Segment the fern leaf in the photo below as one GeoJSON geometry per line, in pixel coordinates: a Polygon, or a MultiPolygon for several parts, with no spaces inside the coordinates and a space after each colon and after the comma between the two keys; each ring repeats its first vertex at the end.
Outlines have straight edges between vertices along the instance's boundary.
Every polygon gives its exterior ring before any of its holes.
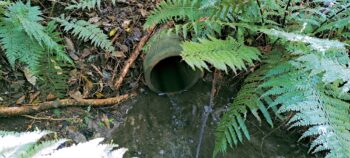
{"type": "Polygon", "coordinates": [[[244,122],[246,120],[241,116],[246,116],[247,112],[251,112],[254,116],[260,123],[261,119],[258,113],[260,111],[267,122],[273,127],[272,119],[265,105],[261,100],[267,99],[271,99],[268,97],[260,98],[262,91],[257,89],[264,76],[262,75],[268,70],[268,66],[264,66],[255,72],[249,75],[246,79],[243,85],[234,100],[234,101],[230,107],[228,112],[226,112],[220,121],[215,134],[216,138],[215,142],[215,146],[213,156],[214,157],[220,152],[226,152],[228,144],[231,147],[238,145],[238,141],[243,143],[243,132],[246,139],[250,140],[249,132],[244,122]]]}
{"type": "Polygon", "coordinates": [[[38,67],[39,63],[39,59],[42,55],[44,50],[36,41],[31,40],[25,32],[21,28],[17,26],[12,23],[11,19],[3,19],[3,20],[0,24],[0,41],[2,45],[2,47],[5,51],[6,56],[11,66],[14,68],[17,60],[28,65],[29,69],[34,72],[37,72],[38,67]]]}
{"type": "Polygon", "coordinates": [[[260,31],[269,35],[282,38],[288,40],[288,41],[305,43],[310,45],[313,49],[319,51],[319,52],[323,52],[330,49],[336,49],[340,50],[345,51],[345,48],[346,44],[335,40],[331,40],[321,39],[313,37],[302,35],[297,34],[293,33],[289,33],[272,29],[266,30],[268,29],[260,29],[260,31]]]}
{"type": "Polygon", "coordinates": [[[8,7],[8,11],[5,12],[5,17],[1,18],[0,27],[0,41],[11,66],[14,67],[17,60],[28,65],[31,71],[35,72],[36,74],[38,66],[39,59],[44,53],[46,49],[53,50],[54,54],[59,56],[66,61],[72,62],[70,58],[62,51],[61,46],[48,35],[45,27],[37,23],[43,19],[40,17],[41,13],[38,7],[34,7],[30,6],[30,3],[25,4],[21,2],[16,2],[16,3],[8,7]]]}
{"type": "Polygon", "coordinates": [[[69,32],[73,32],[71,33],[79,38],[79,39],[84,40],[90,40],[92,44],[93,44],[97,47],[99,47],[108,51],[114,51],[114,48],[110,40],[108,40],[108,36],[100,29],[95,25],[83,20],[78,20],[74,19],[66,18],[63,16],[59,18],[53,18],[55,21],[59,23],[64,27],[64,31],[69,32]]]}
{"type": "MultiPolygon", "coordinates": [[[[278,88],[281,92],[270,106],[282,105],[279,110],[279,112],[295,111],[296,113],[290,120],[291,127],[304,126],[311,126],[303,135],[300,139],[310,136],[318,136],[311,145],[310,151],[316,152],[326,150],[331,150],[327,157],[350,157],[350,133],[349,131],[350,127],[349,108],[349,104],[337,98],[326,93],[326,88],[319,75],[311,76],[312,77],[306,76],[304,71],[293,70],[295,72],[287,72],[287,77],[283,77],[286,75],[280,74],[272,77],[261,86],[265,88],[270,88],[270,91],[278,88]],[[269,86],[273,84],[273,87],[269,86]]],[[[333,94],[337,96],[341,94],[333,94]]]]}
{"type": "Polygon", "coordinates": [[[199,1],[197,0],[192,1],[186,0],[168,0],[161,2],[151,13],[148,17],[145,24],[144,25],[145,30],[155,24],[160,24],[168,21],[173,19],[173,18],[177,19],[188,20],[192,22],[196,21],[203,17],[209,17],[212,10],[210,10],[200,9],[201,6],[199,1]]]}
{"type": "Polygon", "coordinates": [[[71,4],[67,7],[66,8],[67,10],[80,9],[86,9],[90,10],[95,8],[97,6],[98,9],[100,9],[101,5],[101,0],[79,0],[79,2],[78,2],[74,0],[73,0],[71,4]]]}
{"type": "Polygon", "coordinates": [[[211,64],[218,69],[228,71],[227,67],[231,68],[235,72],[238,70],[246,70],[248,65],[253,65],[253,60],[259,60],[260,53],[258,49],[251,47],[245,46],[238,43],[231,37],[225,40],[221,40],[210,37],[212,38],[208,39],[199,39],[200,43],[190,42],[184,42],[182,45],[183,50],[181,55],[186,62],[193,68],[205,69],[209,70],[208,65],[205,63],[207,62],[211,64]]]}
{"type": "Polygon", "coordinates": [[[297,113],[289,120],[290,127],[307,126],[311,127],[303,134],[301,138],[318,136],[311,144],[310,151],[317,152],[326,150],[329,151],[327,157],[350,157],[350,121],[349,114],[350,104],[345,101],[344,95],[349,89],[349,77],[350,69],[348,65],[350,61],[343,43],[333,41],[311,38],[304,36],[292,34],[285,34],[288,40],[300,42],[303,44],[294,44],[289,43],[289,50],[293,55],[288,57],[287,61],[274,66],[266,73],[264,82],[259,87],[266,90],[262,96],[273,96],[276,98],[268,105],[271,107],[276,107],[280,105],[278,112],[281,113],[292,111],[297,113]],[[307,46],[303,43],[310,44],[307,46]]]}
{"type": "Polygon", "coordinates": [[[117,158],[122,158],[127,150],[126,148],[115,148],[118,146],[114,144],[101,144],[104,138],[97,138],[84,143],[81,143],[76,145],[74,144],[71,146],[58,149],[63,143],[67,141],[66,139],[55,140],[51,141],[44,141],[39,144],[36,142],[45,135],[51,133],[47,131],[40,131],[30,132],[16,133],[12,132],[0,131],[0,142],[7,142],[0,145],[0,154],[4,157],[11,157],[26,158],[30,157],[35,158],[55,158],[70,157],[73,155],[77,155],[85,157],[94,157],[117,158]]]}

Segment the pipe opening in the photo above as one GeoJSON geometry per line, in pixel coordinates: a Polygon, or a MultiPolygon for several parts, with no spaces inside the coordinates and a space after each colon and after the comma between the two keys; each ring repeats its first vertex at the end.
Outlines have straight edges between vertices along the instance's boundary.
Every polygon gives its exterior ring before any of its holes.
{"type": "Polygon", "coordinates": [[[180,56],[173,56],[160,61],[159,63],[154,66],[151,72],[151,82],[153,86],[157,89],[162,92],[168,93],[169,92],[175,92],[183,90],[190,87],[191,86],[198,80],[199,73],[201,73],[200,71],[196,71],[192,69],[189,65],[184,62],[180,56]]]}

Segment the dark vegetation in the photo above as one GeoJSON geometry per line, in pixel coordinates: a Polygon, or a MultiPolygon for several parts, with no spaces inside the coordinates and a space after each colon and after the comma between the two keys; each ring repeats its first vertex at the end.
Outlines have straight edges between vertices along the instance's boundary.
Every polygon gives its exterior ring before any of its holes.
{"type": "Polygon", "coordinates": [[[78,2],[52,1],[42,2],[34,0],[30,3],[18,2],[13,3],[2,1],[2,14],[0,26],[0,41],[3,52],[1,56],[1,100],[4,108],[14,105],[18,106],[69,97],[78,101],[88,98],[107,98],[137,90],[142,80],[141,59],[134,63],[121,88],[114,83],[122,68],[122,64],[138,42],[143,43],[149,38],[142,38],[142,30],[148,29],[146,36],[151,34],[156,26],[162,25],[162,30],[155,33],[144,48],[145,50],[162,36],[169,33],[175,33],[183,39],[182,48],[182,59],[193,68],[212,71],[216,68],[226,73],[228,77],[246,77],[234,101],[222,117],[217,127],[215,148],[213,156],[250,138],[249,130],[245,124],[248,115],[253,115],[259,122],[264,120],[273,127],[274,117],[287,121],[290,128],[301,127],[302,134],[301,139],[310,138],[310,153],[322,152],[327,157],[350,157],[350,126],[349,107],[350,71],[349,66],[350,16],[350,0],[335,1],[329,0],[312,1],[234,0],[169,0],[161,2],[147,17],[147,11],[153,8],[152,2],[122,1],[115,0],[107,1],[82,0],[78,2]]]}

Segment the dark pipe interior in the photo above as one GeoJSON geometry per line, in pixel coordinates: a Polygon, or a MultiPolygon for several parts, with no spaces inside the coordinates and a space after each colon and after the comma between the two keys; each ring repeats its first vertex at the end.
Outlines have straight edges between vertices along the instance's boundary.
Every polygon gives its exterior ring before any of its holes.
{"type": "Polygon", "coordinates": [[[170,57],[165,59],[161,61],[155,66],[151,72],[151,81],[155,88],[156,88],[162,92],[174,92],[183,90],[196,79],[197,72],[193,70],[183,61],[180,60],[183,59],[179,56],[174,56],[176,57],[170,57]]]}

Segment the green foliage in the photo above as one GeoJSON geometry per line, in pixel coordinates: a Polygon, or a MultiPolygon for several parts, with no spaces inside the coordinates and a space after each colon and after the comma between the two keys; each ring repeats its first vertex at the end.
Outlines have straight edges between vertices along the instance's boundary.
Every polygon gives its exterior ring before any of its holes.
{"type": "MultiPolygon", "coordinates": [[[[74,0],[73,0],[69,6],[65,8],[69,10],[78,9],[86,9],[90,10],[96,8],[96,6],[99,10],[100,9],[102,0],[79,0],[79,2],[78,2],[74,0]]],[[[116,4],[116,0],[110,0],[114,6],[116,4]]]]}
{"type": "MultiPolygon", "coordinates": [[[[249,75],[246,79],[243,85],[237,95],[228,112],[226,112],[217,128],[216,137],[215,147],[213,155],[216,156],[220,152],[224,152],[227,150],[227,146],[233,147],[233,145],[237,146],[239,142],[243,143],[243,134],[250,141],[250,137],[248,129],[245,124],[246,117],[248,112],[251,112],[255,116],[257,120],[262,121],[259,115],[259,111],[262,113],[266,121],[272,126],[272,120],[270,115],[264,103],[260,100],[261,92],[256,89],[259,85],[262,79],[263,72],[266,71],[266,67],[265,67],[249,75]]],[[[270,98],[266,97],[265,99],[270,102],[270,98]]]]}
{"type": "Polygon", "coordinates": [[[72,62],[65,54],[60,51],[60,45],[53,40],[45,31],[45,27],[38,23],[42,20],[41,16],[41,12],[38,7],[34,7],[30,6],[30,3],[25,4],[21,2],[18,2],[8,7],[8,11],[3,14],[6,16],[1,18],[0,27],[0,41],[5,52],[8,60],[12,67],[14,67],[16,60],[28,65],[31,71],[36,72],[38,71],[38,66],[39,58],[43,55],[45,50],[51,50],[58,56],[67,61],[72,62]]]}
{"type": "MultiPolygon", "coordinates": [[[[65,60],[56,56],[54,56],[54,52],[52,51],[60,52],[60,54],[65,54],[64,47],[60,45],[58,50],[47,50],[48,53],[44,55],[39,59],[38,70],[39,70],[37,74],[39,80],[38,85],[41,90],[42,94],[47,95],[48,93],[52,93],[53,94],[59,98],[63,98],[66,94],[68,89],[68,85],[67,82],[69,77],[68,75],[68,71],[64,71],[64,67],[72,67],[71,65],[67,64],[64,62],[65,60]]],[[[48,25],[45,31],[55,42],[60,43],[63,41],[61,37],[61,33],[55,31],[57,27],[57,25],[52,21],[48,23],[48,25]]]]}
{"type": "Polygon", "coordinates": [[[170,21],[175,21],[174,31],[185,39],[192,38],[192,41],[185,41],[182,45],[183,50],[182,57],[191,67],[209,70],[209,64],[216,68],[227,72],[228,67],[236,72],[249,69],[259,58],[263,58],[261,66],[249,75],[234,100],[228,111],[223,117],[217,129],[214,155],[242,142],[244,137],[249,140],[250,136],[245,122],[247,113],[253,114],[258,121],[262,119],[258,116],[262,114],[267,122],[272,126],[272,120],[270,114],[270,109],[278,115],[287,112],[294,112],[294,116],[289,121],[291,127],[303,126],[309,127],[300,138],[310,137],[315,138],[311,144],[310,152],[329,151],[326,157],[350,157],[350,128],[349,108],[350,72],[347,45],[336,40],[328,40],[334,38],[350,42],[349,26],[350,6],[348,0],[334,1],[296,1],[284,0],[280,1],[266,0],[262,1],[224,0],[207,0],[201,1],[175,0],[162,2],[153,12],[146,21],[145,28],[170,21]],[[253,39],[265,38],[262,43],[283,48],[261,56],[257,49],[246,45],[253,42],[262,45],[253,39]],[[222,36],[222,32],[229,36],[222,36]],[[321,39],[325,36],[329,39],[321,39]]]}
{"type": "Polygon", "coordinates": [[[199,18],[209,16],[210,14],[210,10],[204,10],[200,9],[200,1],[196,0],[192,1],[188,0],[168,0],[161,2],[151,13],[151,14],[147,19],[146,23],[144,24],[144,28],[148,28],[155,24],[159,24],[172,20],[187,20],[193,22],[199,20],[199,18]]]}
{"type": "Polygon", "coordinates": [[[61,18],[53,18],[56,22],[60,23],[60,25],[64,27],[64,31],[69,32],[76,36],[80,39],[85,41],[86,40],[90,40],[92,44],[108,51],[114,51],[114,47],[112,45],[111,41],[109,40],[107,35],[103,33],[103,31],[95,25],[88,22],[84,20],[80,20],[68,18],[66,18],[63,16],[59,17],[61,18]]]}
{"type": "MultiPolygon", "coordinates": [[[[28,73],[33,74],[39,84],[31,83],[38,87],[43,94],[53,93],[56,96],[61,97],[65,96],[68,88],[67,81],[69,76],[67,69],[71,68],[73,62],[69,56],[66,53],[61,36],[61,33],[56,31],[57,27],[56,22],[63,26],[65,31],[70,31],[80,39],[83,40],[90,40],[92,44],[108,51],[114,51],[114,48],[106,35],[95,25],[93,25],[83,20],[70,19],[63,16],[60,18],[50,18],[54,21],[48,21],[47,25],[42,25],[43,22],[51,19],[45,19],[39,7],[35,6],[31,6],[31,2],[25,3],[20,1],[13,3],[9,1],[0,1],[0,13],[2,14],[0,17],[0,43],[3,50],[10,65],[14,69],[17,67],[21,69],[25,69],[28,73]],[[21,67],[17,65],[21,63],[21,67]]],[[[111,0],[115,5],[116,1],[111,0]]]]}
{"type": "Polygon", "coordinates": [[[126,148],[115,148],[119,146],[113,144],[101,144],[104,138],[97,138],[93,140],[75,145],[67,146],[62,146],[69,140],[65,139],[54,140],[38,141],[43,137],[53,132],[46,131],[42,131],[26,132],[19,133],[3,131],[0,131],[0,142],[7,142],[0,145],[0,155],[3,157],[29,158],[33,157],[40,158],[50,158],[69,157],[73,155],[78,155],[86,157],[94,157],[117,158],[122,158],[127,150],[126,148]]]}
{"type": "Polygon", "coordinates": [[[182,44],[183,50],[181,55],[186,62],[193,68],[205,69],[209,70],[208,65],[205,63],[207,62],[212,65],[218,69],[223,70],[227,72],[227,66],[235,72],[239,70],[245,70],[247,69],[246,65],[253,65],[253,60],[258,60],[260,54],[259,50],[253,47],[243,46],[245,45],[240,44],[230,37],[225,40],[214,39],[213,37],[209,39],[199,39],[199,43],[191,42],[185,42],[182,44]]]}
{"type": "Polygon", "coordinates": [[[348,82],[347,77],[350,72],[348,65],[350,61],[345,50],[330,46],[324,53],[324,49],[317,50],[316,49],[297,45],[289,49],[293,56],[289,58],[287,63],[277,65],[271,68],[265,75],[265,82],[259,86],[266,90],[262,96],[273,96],[276,98],[268,105],[272,107],[280,105],[278,113],[293,111],[297,113],[289,120],[290,127],[305,126],[311,127],[302,135],[301,139],[307,137],[317,137],[312,143],[310,149],[313,153],[325,150],[329,152],[326,157],[350,157],[350,152],[349,148],[350,144],[350,125],[349,110],[350,104],[346,102],[350,98],[346,97],[348,89],[348,82]]]}

